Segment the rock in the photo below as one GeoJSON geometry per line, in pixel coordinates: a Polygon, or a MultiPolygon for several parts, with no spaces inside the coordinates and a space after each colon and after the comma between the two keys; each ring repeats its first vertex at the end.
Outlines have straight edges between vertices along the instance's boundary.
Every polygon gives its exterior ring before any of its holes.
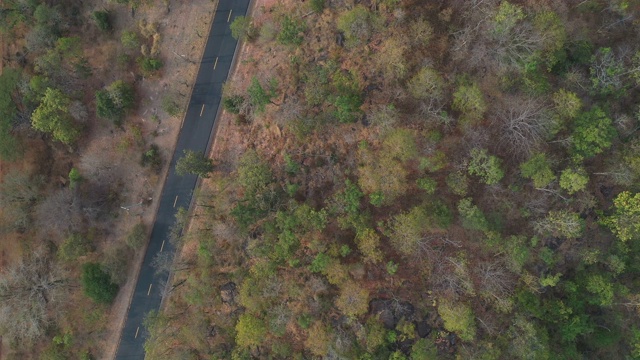
{"type": "Polygon", "coordinates": [[[235,300],[238,295],[237,285],[233,282],[229,282],[223,285],[222,285],[220,289],[221,291],[220,293],[222,301],[225,303],[235,303],[235,300]]]}

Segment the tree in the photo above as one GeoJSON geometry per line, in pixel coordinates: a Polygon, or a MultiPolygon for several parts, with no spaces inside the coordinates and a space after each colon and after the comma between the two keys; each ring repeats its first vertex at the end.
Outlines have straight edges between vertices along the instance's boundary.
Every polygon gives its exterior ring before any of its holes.
{"type": "Polygon", "coordinates": [[[112,120],[116,125],[120,125],[121,121],[127,110],[131,109],[134,105],[135,95],[133,86],[121,80],[117,80],[105,88],[96,92],[96,111],[98,115],[103,118],[112,120]]]}
{"type": "Polygon", "coordinates": [[[111,303],[117,294],[119,288],[117,284],[113,283],[108,273],[103,270],[101,264],[89,262],[84,264],[82,268],[81,281],[85,295],[97,302],[107,304],[111,303]]]}
{"type": "Polygon", "coordinates": [[[23,345],[32,344],[49,328],[62,313],[62,302],[67,284],[66,275],[58,265],[41,250],[37,250],[24,258],[18,263],[6,269],[0,278],[0,329],[3,335],[9,339],[23,345]]]}
{"type": "Polygon", "coordinates": [[[204,156],[202,153],[197,152],[187,149],[183,150],[184,156],[179,159],[176,163],[175,170],[179,176],[184,176],[188,174],[193,174],[204,178],[208,178],[210,174],[214,169],[213,160],[204,156]]]}
{"type": "Polygon", "coordinates": [[[462,226],[470,230],[489,231],[489,223],[481,209],[474,205],[471,198],[466,198],[459,201],[458,206],[458,210],[460,215],[462,219],[462,226]]]}
{"type": "Polygon", "coordinates": [[[429,230],[428,223],[429,218],[424,208],[420,207],[414,207],[409,212],[400,214],[394,216],[390,224],[391,230],[389,237],[392,246],[403,255],[408,256],[414,255],[418,252],[421,243],[424,237],[423,234],[429,230]]]}
{"type": "Polygon", "coordinates": [[[287,15],[285,15],[282,20],[281,25],[281,29],[277,36],[277,41],[284,45],[289,45],[298,46],[302,44],[304,37],[304,31],[306,30],[306,26],[303,20],[293,18],[287,15]]]}
{"type": "Polygon", "coordinates": [[[65,234],[79,231],[83,223],[83,208],[77,191],[67,188],[63,188],[52,193],[39,204],[36,209],[36,217],[41,231],[57,234],[65,234]]]}
{"type": "Polygon", "coordinates": [[[581,237],[584,231],[585,224],[583,219],[581,219],[578,213],[571,212],[567,210],[560,210],[556,211],[550,211],[546,217],[534,223],[534,227],[539,234],[546,235],[550,235],[558,237],[558,236],[568,238],[577,238],[581,237]]]}
{"type": "Polygon", "coordinates": [[[497,38],[507,35],[508,36],[510,31],[515,27],[517,22],[524,19],[525,15],[521,6],[512,4],[507,1],[502,1],[493,19],[492,30],[493,36],[497,38]]]}
{"type": "Polygon", "coordinates": [[[261,113],[265,111],[266,105],[272,103],[272,99],[275,95],[275,83],[270,83],[270,87],[267,89],[261,85],[258,79],[254,76],[251,81],[250,85],[247,89],[247,93],[249,97],[249,101],[251,105],[255,107],[257,113],[261,113]]]}
{"type": "Polygon", "coordinates": [[[520,165],[520,168],[522,176],[533,180],[533,183],[536,188],[542,188],[553,182],[556,178],[546,157],[546,153],[537,153],[528,160],[520,165]]]}
{"type": "Polygon", "coordinates": [[[14,121],[17,114],[18,107],[14,99],[20,77],[20,73],[10,68],[5,68],[0,76],[0,159],[7,160],[14,160],[19,153],[18,140],[13,133],[14,121]]]}
{"type": "Polygon", "coordinates": [[[314,355],[319,356],[326,356],[328,352],[331,339],[331,333],[323,323],[322,321],[315,321],[311,326],[308,331],[308,335],[305,341],[305,347],[311,351],[314,355]]]}
{"type": "Polygon", "coordinates": [[[238,169],[238,182],[244,189],[245,193],[252,194],[256,194],[262,192],[273,180],[273,174],[268,164],[261,159],[255,150],[250,149],[245,152],[239,160],[238,169]]]}
{"type": "Polygon", "coordinates": [[[508,151],[516,158],[525,158],[530,156],[537,151],[541,143],[550,139],[553,135],[557,133],[560,127],[557,119],[550,115],[545,105],[536,100],[528,99],[512,99],[508,103],[505,109],[499,112],[498,118],[501,123],[500,134],[500,144],[506,146],[508,151]]]}
{"type": "Polygon", "coordinates": [[[234,39],[243,41],[248,40],[250,41],[254,39],[256,35],[256,30],[250,17],[242,16],[237,16],[234,20],[230,25],[231,34],[234,39]]]}
{"type": "Polygon", "coordinates": [[[256,317],[250,314],[246,313],[241,315],[236,326],[236,343],[241,347],[259,346],[267,333],[267,328],[263,320],[256,317]]]}
{"type": "Polygon", "coordinates": [[[58,255],[62,260],[67,261],[72,261],[93,251],[94,247],[91,241],[88,237],[78,233],[74,233],[69,236],[66,239],[60,246],[58,250],[58,255]]]}
{"type": "Polygon", "coordinates": [[[378,20],[376,16],[369,11],[364,5],[356,5],[355,7],[340,14],[337,20],[337,27],[345,36],[347,45],[352,46],[356,46],[368,41],[377,27],[378,20]]]}
{"type": "Polygon", "coordinates": [[[144,223],[140,222],[133,226],[126,238],[126,243],[131,249],[136,250],[140,249],[144,244],[147,238],[146,229],[144,223]]]}
{"type": "Polygon", "coordinates": [[[552,99],[555,109],[556,114],[563,120],[571,120],[575,118],[579,113],[582,107],[582,101],[574,92],[568,91],[564,89],[561,89],[553,94],[552,99]]]}
{"type": "Polygon", "coordinates": [[[472,309],[467,305],[463,303],[455,303],[442,299],[438,305],[438,313],[443,320],[445,329],[449,331],[454,332],[464,341],[470,342],[474,340],[476,333],[476,328],[474,316],[472,309]]]}
{"type": "Polygon", "coordinates": [[[567,191],[567,193],[571,195],[582,190],[584,190],[589,181],[589,176],[583,168],[571,169],[573,168],[567,168],[561,173],[560,178],[559,184],[561,188],[567,191]]]}
{"type": "Polygon", "coordinates": [[[365,314],[368,310],[369,296],[369,292],[355,283],[350,282],[343,285],[339,295],[335,302],[336,306],[341,310],[343,314],[349,317],[356,317],[360,315],[365,314]]]}
{"type": "Polygon", "coordinates": [[[383,254],[380,249],[380,236],[373,229],[369,228],[365,228],[357,233],[355,240],[359,250],[364,256],[363,260],[366,262],[375,263],[381,262],[383,258],[383,254]]]}
{"type": "Polygon", "coordinates": [[[111,21],[109,12],[105,10],[100,10],[102,11],[96,11],[92,14],[97,26],[101,31],[106,32],[110,32],[112,29],[111,21]]]}
{"type": "Polygon", "coordinates": [[[602,224],[610,228],[613,233],[623,242],[640,239],[640,193],[633,194],[628,191],[623,191],[614,198],[614,209],[613,214],[607,216],[602,220],[602,224]]]}
{"type": "Polygon", "coordinates": [[[40,191],[44,183],[44,178],[40,176],[30,176],[23,172],[13,170],[4,175],[2,184],[0,186],[0,206],[3,208],[2,215],[6,221],[10,224],[10,228],[18,230],[25,230],[31,222],[31,215],[33,208],[40,196],[40,191]]]}
{"type": "Polygon", "coordinates": [[[468,165],[468,170],[469,174],[479,176],[484,183],[488,185],[493,185],[498,183],[503,177],[504,173],[501,167],[501,160],[495,156],[489,155],[486,149],[473,148],[471,152],[471,158],[468,165]]]}
{"type": "Polygon", "coordinates": [[[408,49],[407,44],[394,37],[391,37],[384,41],[381,47],[379,55],[376,59],[377,65],[382,71],[384,80],[388,82],[399,81],[406,77],[408,70],[405,54],[408,49]]]}
{"type": "Polygon", "coordinates": [[[40,104],[35,110],[32,115],[32,126],[37,130],[52,134],[54,139],[68,145],[73,143],[80,137],[80,131],[74,121],[70,114],[69,109],[71,103],[71,99],[59,90],[51,88],[47,88],[40,104]]]}
{"type": "Polygon", "coordinates": [[[621,60],[617,58],[611,48],[601,48],[592,56],[590,69],[592,88],[595,93],[603,96],[610,95],[618,96],[621,95],[624,89],[624,80],[623,76],[625,73],[624,65],[621,60]]]}
{"type": "Polygon", "coordinates": [[[572,139],[572,151],[576,156],[587,158],[592,157],[603,152],[611,146],[613,140],[617,133],[610,119],[603,110],[598,107],[594,107],[590,111],[581,113],[575,121],[572,139]]]}
{"type": "Polygon", "coordinates": [[[444,81],[438,71],[432,67],[428,66],[425,66],[416,73],[409,81],[407,85],[407,89],[412,96],[417,99],[434,99],[439,102],[442,101],[444,94],[444,81]]]}
{"type": "Polygon", "coordinates": [[[457,111],[461,112],[462,118],[464,120],[472,122],[482,119],[487,109],[487,104],[486,104],[482,93],[476,83],[461,83],[453,94],[453,99],[452,108],[457,111]]]}

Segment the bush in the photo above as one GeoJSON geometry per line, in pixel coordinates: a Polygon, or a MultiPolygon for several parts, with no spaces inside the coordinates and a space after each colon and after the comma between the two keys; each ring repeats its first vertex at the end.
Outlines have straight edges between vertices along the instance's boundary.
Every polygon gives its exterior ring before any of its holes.
{"type": "Polygon", "coordinates": [[[240,114],[241,109],[245,101],[244,97],[240,95],[234,95],[227,97],[223,98],[223,108],[227,111],[233,114],[240,114]]]}
{"type": "Polygon", "coordinates": [[[257,30],[253,24],[251,18],[243,16],[237,16],[234,20],[230,25],[231,34],[234,39],[243,41],[246,40],[252,41],[257,36],[257,30]]]}
{"type": "Polygon", "coordinates": [[[96,263],[87,263],[83,265],[81,279],[82,284],[85,295],[97,302],[107,304],[111,303],[117,294],[119,287],[111,281],[111,277],[102,268],[100,264],[96,263]]]}
{"type": "Polygon", "coordinates": [[[320,13],[324,10],[325,6],[325,0],[311,0],[310,3],[310,7],[312,11],[316,13],[320,13]]]}
{"type": "Polygon", "coordinates": [[[135,94],[134,91],[133,86],[121,80],[117,80],[107,87],[96,92],[96,111],[98,116],[114,121],[118,125],[120,124],[125,112],[133,107],[135,94]]]}
{"type": "Polygon", "coordinates": [[[69,261],[76,260],[78,257],[86,255],[94,249],[93,245],[88,238],[77,233],[74,233],[67,238],[60,246],[58,250],[58,255],[61,259],[65,261],[69,261]]]}
{"type": "Polygon", "coordinates": [[[303,32],[305,31],[306,27],[302,20],[296,20],[286,15],[282,20],[280,32],[277,37],[278,42],[284,45],[293,45],[298,46],[302,44],[303,40],[303,32]]]}
{"type": "Polygon", "coordinates": [[[155,144],[151,144],[149,150],[142,153],[141,164],[144,167],[149,166],[152,170],[157,171],[161,170],[162,160],[159,147],[155,144]]]}
{"type": "Polygon", "coordinates": [[[164,112],[165,111],[168,115],[173,116],[178,116],[181,112],[181,108],[177,101],[175,100],[175,96],[167,95],[165,95],[162,99],[161,106],[164,112]]]}
{"type": "Polygon", "coordinates": [[[93,13],[93,17],[99,29],[104,32],[108,32],[112,30],[112,27],[109,13],[110,12],[102,10],[104,11],[96,11],[93,13]]]}
{"type": "Polygon", "coordinates": [[[131,249],[136,250],[141,248],[144,244],[146,240],[146,229],[144,223],[137,223],[131,230],[126,239],[126,243],[131,249]]]}
{"type": "Polygon", "coordinates": [[[151,57],[141,57],[138,59],[138,63],[140,67],[145,73],[149,74],[159,70],[163,67],[163,64],[161,60],[151,57]]]}
{"type": "Polygon", "coordinates": [[[138,34],[134,31],[132,31],[126,30],[122,32],[121,38],[121,42],[124,47],[128,49],[137,49],[140,45],[138,34]]]}

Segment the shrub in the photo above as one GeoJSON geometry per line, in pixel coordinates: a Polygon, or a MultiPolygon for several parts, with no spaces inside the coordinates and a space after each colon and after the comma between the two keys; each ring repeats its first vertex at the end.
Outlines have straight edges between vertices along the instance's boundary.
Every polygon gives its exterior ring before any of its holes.
{"type": "Polygon", "coordinates": [[[92,14],[97,26],[100,30],[104,32],[108,32],[112,30],[111,20],[110,19],[110,15],[108,11],[102,10],[104,11],[96,11],[92,14]]]}
{"type": "Polygon", "coordinates": [[[69,261],[76,260],[78,257],[86,255],[94,249],[93,245],[88,237],[82,235],[77,233],[74,233],[67,238],[61,245],[58,250],[58,254],[61,259],[65,261],[69,261]]]}
{"type": "Polygon", "coordinates": [[[243,41],[248,40],[250,41],[254,39],[257,34],[257,30],[253,24],[251,18],[243,16],[237,16],[234,20],[230,25],[231,34],[234,39],[243,41]]]}
{"type": "Polygon", "coordinates": [[[103,270],[100,264],[96,263],[85,263],[82,268],[81,282],[82,282],[84,293],[93,300],[99,303],[103,303],[107,304],[112,302],[118,292],[118,285],[113,283],[108,273],[103,270]]]}
{"type": "Polygon", "coordinates": [[[223,98],[223,108],[227,111],[233,114],[240,114],[241,109],[245,101],[244,97],[240,95],[234,95],[227,97],[223,98]]]}
{"type": "Polygon", "coordinates": [[[151,144],[149,150],[142,153],[141,164],[144,167],[149,166],[152,170],[157,171],[161,170],[162,160],[159,147],[155,144],[151,144]]]}
{"type": "Polygon", "coordinates": [[[134,31],[126,30],[122,32],[121,37],[121,42],[124,47],[128,49],[137,49],[140,45],[138,34],[134,31]]]}
{"type": "Polygon", "coordinates": [[[144,245],[146,238],[146,231],[145,226],[142,222],[135,224],[127,236],[126,241],[127,246],[134,250],[140,249],[144,245]]]}
{"type": "Polygon", "coordinates": [[[324,10],[325,6],[325,0],[311,0],[310,3],[310,7],[312,11],[316,13],[320,13],[324,10]]]}
{"type": "Polygon", "coordinates": [[[168,115],[173,116],[178,116],[181,112],[181,108],[179,104],[175,99],[175,96],[170,95],[166,95],[162,97],[161,107],[168,115]]]}
{"type": "Polygon", "coordinates": [[[301,20],[293,19],[289,16],[285,16],[282,21],[281,25],[281,29],[277,37],[278,42],[284,45],[293,45],[298,46],[302,44],[303,40],[303,34],[306,28],[305,23],[301,20]]]}
{"type": "Polygon", "coordinates": [[[151,57],[144,56],[146,57],[141,57],[138,59],[138,63],[140,67],[145,73],[149,74],[159,70],[163,67],[163,64],[161,60],[151,57]]]}

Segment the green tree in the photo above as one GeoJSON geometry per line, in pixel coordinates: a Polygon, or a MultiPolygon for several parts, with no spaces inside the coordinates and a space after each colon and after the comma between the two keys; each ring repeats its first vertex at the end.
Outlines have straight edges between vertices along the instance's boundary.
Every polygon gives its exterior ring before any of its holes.
{"type": "Polygon", "coordinates": [[[463,121],[464,120],[473,122],[482,119],[487,109],[487,105],[484,99],[484,97],[479,87],[475,83],[467,84],[464,83],[459,85],[453,95],[453,99],[452,108],[457,111],[461,112],[463,121]]]}
{"type": "Polygon", "coordinates": [[[90,262],[84,264],[82,268],[81,280],[84,292],[90,298],[99,303],[103,303],[107,304],[112,302],[118,292],[118,285],[112,282],[111,277],[102,268],[100,264],[90,262]]]}
{"type": "Polygon", "coordinates": [[[507,1],[502,1],[493,19],[493,36],[497,37],[501,37],[509,34],[520,20],[524,20],[525,16],[522,7],[518,5],[514,5],[507,1]]]}
{"type": "Polygon", "coordinates": [[[475,318],[472,309],[467,305],[463,303],[454,303],[443,299],[438,306],[438,313],[443,320],[445,329],[449,331],[454,332],[464,341],[470,342],[474,340],[476,335],[476,331],[475,318]]]}
{"type": "Polygon", "coordinates": [[[302,44],[304,37],[304,32],[306,29],[306,25],[303,20],[299,19],[295,19],[287,15],[285,15],[282,20],[281,25],[281,29],[277,37],[278,42],[284,45],[290,45],[299,46],[302,44]]]}
{"type": "Polygon", "coordinates": [[[571,212],[567,210],[560,210],[556,211],[550,211],[549,213],[545,218],[535,222],[534,227],[539,234],[557,236],[568,238],[578,238],[582,236],[585,224],[583,219],[581,219],[578,213],[571,212]]]}
{"type": "Polygon", "coordinates": [[[378,18],[364,6],[360,4],[340,14],[337,20],[337,27],[345,36],[347,45],[352,46],[357,46],[369,40],[378,25],[378,18]]]}
{"type": "Polygon", "coordinates": [[[187,149],[183,150],[184,155],[176,162],[175,171],[180,176],[184,176],[188,174],[193,174],[204,178],[208,178],[210,174],[214,169],[213,160],[204,156],[202,153],[197,152],[187,149]]]}
{"type": "Polygon", "coordinates": [[[366,289],[361,287],[355,283],[351,282],[343,285],[339,295],[335,302],[336,306],[341,310],[343,314],[349,317],[355,317],[364,314],[368,311],[369,293],[366,289]]]}
{"type": "Polygon", "coordinates": [[[585,189],[585,188],[589,181],[589,176],[583,168],[571,169],[573,168],[567,168],[561,173],[560,178],[559,184],[561,188],[567,191],[570,195],[585,189]]]}
{"type": "Polygon", "coordinates": [[[608,117],[604,111],[598,107],[594,107],[590,111],[581,113],[574,122],[574,129],[572,137],[572,152],[578,156],[588,158],[601,153],[610,147],[614,138],[617,133],[612,124],[612,120],[608,117]]]}
{"type": "Polygon", "coordinates": [[[95,11],[92,15],[99,29],[104,32],[110,32],[112,29],[111,21],[109,12],[105,10],[100,10],[102,11],[95,11]]]}
{"type": "Polygon", "coordinates": [[[561,119],[565,119],[570,120],[575,118],[579,114],[582,107],[582,101],[574,92],[568,91],[564,89],[561,89],[553,94],[552,99],[554,105],[555,111],[561,119]]]}
{"type": "Polygon", "coordinates": [[[231,34],[234,39],[243,41],[247,40],[252,41],[255,37],[257,32],[250,17],[242,16],[237,16],[234,20],[230,25],[231,34]]]}
{"type": "Polygon", "coordinates": [[[275,89],[276,87],[274,83],[270,84],[269,88],[266,88],[261,85],[258,79],[254,76],[251,81],[250,85],[247,89],[247,93],[249,97],[249,101],[255,108],[257,113],[261,113],[265,111],[266,105],[272,103],[272,99],[275,95],[275,89]]]}
{"type": "Polygon", "coordinates": [[[32,115],[32,126],[37,130],[52,134],[54,139],[68,145],[73,143],[80,137],[80,131],[78,127],[75,123],[69,112],[69,108],[71,103],[71,99],[59,90],[51,88],[47,88],[40,104],[35,110],[32,115]]]}
{"type": "Polygon", "coordinates": [[[419,248],[420,244],[423,239],[423,234],[429,230],[428,224],[429,220],[427,213],[424,208],[419,206],[413,208],[408,212],[394,216],[390,224],[391,230],[389,237],[391,243],[394,248],[402,254],[408,256],[415,255],[419,248]]]}
{"type": "Polygon", "coordinates": [[[78,257],[86,255],[94,249],[93,245],[91,241],[88,237],[78,233],[74,233],[69,236],[60,246],[58,250],[58,254],[61,259],[65,261],[72,261],[77,259],[78,257]]]}
{"type": "Polygon", "coordinates": [[[425,66],[416,73],[409,81],[407,85],[409,93],[416,99],[433,99],[438,101],[442,100],[444,93],[444,87],[445,83],[440,74],[437,70],[429,66],[425,66]]]}
{"type": "Polygon", "coordinates": [[[488,185],[493,185],[498,183],[503,177],[504,173],[501,167],[501,160],[495,156],[489,155],[487,150],[485,149],[474,148],[471,152],[471,158],[468,165],[468,170],[469,174],[479,176],[484,183],[488,185]]]}
{"type": "Polygon", "coordinates": [[[470,230],[489,231],[489,223],[481,209],[474,205],[471,198],[466,198],[459,201],[458,206],[458,211],[462,219],[462,226],[470,230]]]}
{"type": "Polygon", "coordinates": [[[522,176],[533,180],[533,183],[536,188],[542,188],[553,182],[556,178],[544,153],[539,153],[534,155],[527,161],[521,164],[520,168],[522,176]]]}
{"type": "Polygon", "coordinates": [[[134,88],[129,84],[121,80],[119,80],[114,82],[105,88],[96,92],[96,109],[97,115],[103,118],[112,120],[119,126],[126,111],[133,107],[135,98],[134,88]]]}
{"type": "Polygon", "coordinates": [[[14,160],[17,156],[19,152],[19,146],[18,139],[13,133],[13,123],[18,110],[15,98],[17,87],[20,77],[20,73],[10,68],[5,68],[0,76],[0,159],[7,160],[14,160]]]}
{"type": "Polygon", "coordinates": [[[247,347],[260,345],[267,333],[267,327],[263,320],[256,317],[250,314],[247,313],[240,315],[236,328],[236,343],[241,347],[247,347]]]}
{"type": "Polygon", "coordinates": [[[623,191],[614,198],[614,209],[613,214],[607,216],[603,219],[602,223],[611,229],[611,230],[620,240],[625,241],[640,239],[640,193],[633,194],[628,191],[623,191]]]}

